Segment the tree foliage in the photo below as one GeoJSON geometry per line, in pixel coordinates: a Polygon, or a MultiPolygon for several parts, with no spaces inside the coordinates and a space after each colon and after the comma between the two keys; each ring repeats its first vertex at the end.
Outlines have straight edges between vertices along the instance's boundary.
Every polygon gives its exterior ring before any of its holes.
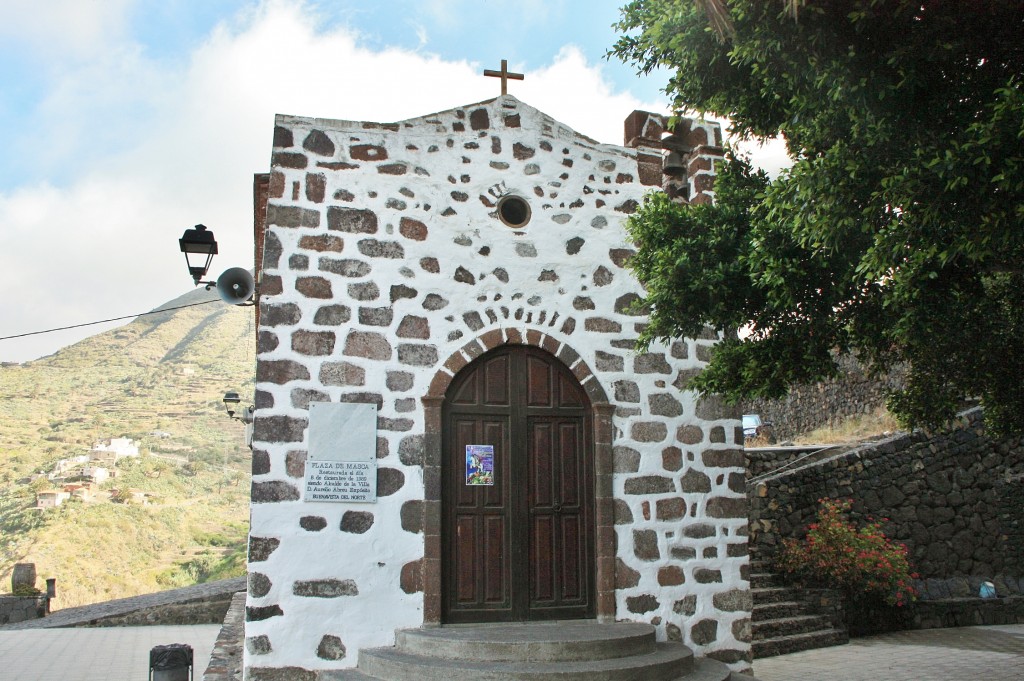
{"type": "Polygon", "coordinates": [[[955,2],[936,0],[806,0],[796,17],[794,3],[775,0],[635,0],[624,7],[617,29],[623,34],[610,53],[646,72],[662,66],[673,70],[666,91],[677,110],[697,110],[729,118],[732,132],[744,139],[783,135],[793,165],[772,180],[732,154],[718,170],[715,207],[678,206],[662,195],[651,195],[630,221],[640,251],[632,262],[647,291],[653,317],[642,341],[692,334],[705,325],[730,332],[692,387],[732,398],[782,396],[791,385],[833,376],[835,353],[853,352],[876,372],[907,366],[906,388],[890,397],[890,409],[907,424],[936,426],[954,414],[964,397],[982,399],[990,424],[1003,431],[1024,431],[1024,270],[1024,3],[1014,0],[955,2]],[[728,11],[728,32],[710,25],[708,4],[728,11]]]}

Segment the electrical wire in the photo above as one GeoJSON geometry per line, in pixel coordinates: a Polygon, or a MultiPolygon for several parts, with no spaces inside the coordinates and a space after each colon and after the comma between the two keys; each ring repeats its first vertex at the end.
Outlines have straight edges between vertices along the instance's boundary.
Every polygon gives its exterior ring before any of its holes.
{"type": "Polygon", "coordinates": [[[86,323],[43,330],[8,336],[0,337],[0,341],[54,332],[117,321],[186,308],[209,304],[216,302],[220,302],[220,298],[215,298],[210,300],[179,306],[162,308],[146,312],[107,319],[86,323]]]}
{"type": "Polygon", "coordinates": [[[828,445],[808,452],[781,466],[772,470],[757,476],[753,477],[746,481],[747,486],[754,485],[762,480],[793,466],[799,462],[807,458],[824,451],[838,448],[841,445],[828,445]]]}

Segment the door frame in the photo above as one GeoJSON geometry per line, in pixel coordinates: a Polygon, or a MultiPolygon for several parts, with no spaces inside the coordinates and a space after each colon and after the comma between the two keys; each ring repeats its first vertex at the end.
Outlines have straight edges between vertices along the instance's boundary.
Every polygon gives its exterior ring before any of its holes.
{"type": "Polygon", "coordinates": [[[525,345],[543,349],[560,361],[574,374],[590,400],[592,417],[593,469],[593,490],[595,525],[594,558],[597,618],[599,622],[614,622],[616,614],[615,587],[615,528],[613,486],[613,405],[609,403],[606,392],[588,365],[572,347],[538,330],[495,329],[471,340],[449,357],[435,375],[426,394],[421,398],[425,424],[423,460],[424,496],[419,524],[424,535],[424,556],[418,567],[406,566],[419,572],[419,584],[423,592],[423,622],[429,625],[440,625],[442,621],[441,550],[442,515],[441,508],[442,479],[441,475],[443,411],[445,395],[455,375],[473,360],[490,350],[506,345],[525,345]]]}
{"type": "MultiPolygon", "coordinates": [[[[442,614],[445,623],[510,622],[593,618],[596,612],[594,531],[592,413],[588,396],[576,378],[561,361],[543,349],[507,345],[479,356],[455,375],[443,401],[442,478],[442,614]],[[502,554],[502,572],[509,598],[503,607],[493,608],[485,605],[462,607],[451,600],[458,585],[456,577],[456,549],[447,533],[453,532],[459,512],[454,501],[464,483],[462,456],[455,451],[456,421],[478,423],[497,420],[506,423],[499,449],[505,456],[495,458],[495,484],[501,488],[505,550],[502,554]],[[534,518],[531,470],[535,460],[531,423],[557,423],[575,423],[576,444],[573,448],[577,463],[572,472],[579,505],[577,547],[583,553],[563,552],[557,560],[560,566],[574,554],[583,601],[576,604],[562,603],[560,597],[550,605],[533,605],[534,554],[531,524],[534,518]],[[509,402],[493,407],[484,404],[462,405],[454,402],[460,389],[474,372],[485,382],[489,374],[484,363],[504,357],[507,374],[504,378],[509,402]],[[542,407],[527,402],[529,366],[533,359],[542,361],[552,373],[549,380],[566,383],[577,405],[554,404],[542,407]]],[[[554,523],[562,506],[546,508],[542,502],[536,510],[554,523]]],[[[552,396],[558,394],[563,401],[566,396],[551,384],[552,396]]],[[[469,513],[476,518],[480,508],[469,513]]]]}

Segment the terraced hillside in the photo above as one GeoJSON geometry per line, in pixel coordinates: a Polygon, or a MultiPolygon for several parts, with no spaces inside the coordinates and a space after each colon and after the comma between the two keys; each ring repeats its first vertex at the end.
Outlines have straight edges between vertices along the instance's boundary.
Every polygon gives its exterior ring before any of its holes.
{"type": "MultiPolygon", "coordinates": [[[[59,608],[160,590],[244,573],[244,550],[248,518],[249,449],[245,446],[243,424],[227,419],[220,399],[229,388],[251,396],[255,362],[253,309],[229,306],[217,302],[143,316],[124,326],[86,339],[47,357],[20,365],[0,366],[0,591],[8,590],[14,562],[35,561],[39,577],[57,577],[59,608]],[[35,509],[36,493],[64,482],[45,479],[59,460],[86,454],[97,441],[123,436],[138,442],[142,455],[120,459],[112,471],[116,476],[102,483],[91,501],[72,499],[53,509],[35,509]],[[147,505],[124,503],[126,489],[146,493],[147,505]]],[[[199,288],[157,309],[177,307],[215,298],[215,294],[199,288]]]]}

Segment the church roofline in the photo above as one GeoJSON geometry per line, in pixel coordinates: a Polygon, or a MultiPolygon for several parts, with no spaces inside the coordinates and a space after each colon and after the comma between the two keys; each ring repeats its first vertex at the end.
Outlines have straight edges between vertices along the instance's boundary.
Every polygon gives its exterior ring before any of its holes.
{"type": "MultiPolygon", "coordinates": [[[[543,136],[567,140],[607,151],[615,151],[630,156],[635,155],[635,150],[621,142],[601,142],[581,133],[550,115],[510,94],[507,94],[477,102],[465,104],[439,111],[390,122],[368,121],[360,121],[345,119],[336,119],[287,114],[275,114],[275,124],[306,124],[315,127],[325,127],[330,129],[391,132],[398,132],[403,129],[408,130],[427,125],[441,125],[440,117],[479,108],[500,108],[514,110],[520,113],[528,111],[548,120],[553,134],[543,136]]],[[[430,132],[441,132],[435,129],[430,132]]]]}

